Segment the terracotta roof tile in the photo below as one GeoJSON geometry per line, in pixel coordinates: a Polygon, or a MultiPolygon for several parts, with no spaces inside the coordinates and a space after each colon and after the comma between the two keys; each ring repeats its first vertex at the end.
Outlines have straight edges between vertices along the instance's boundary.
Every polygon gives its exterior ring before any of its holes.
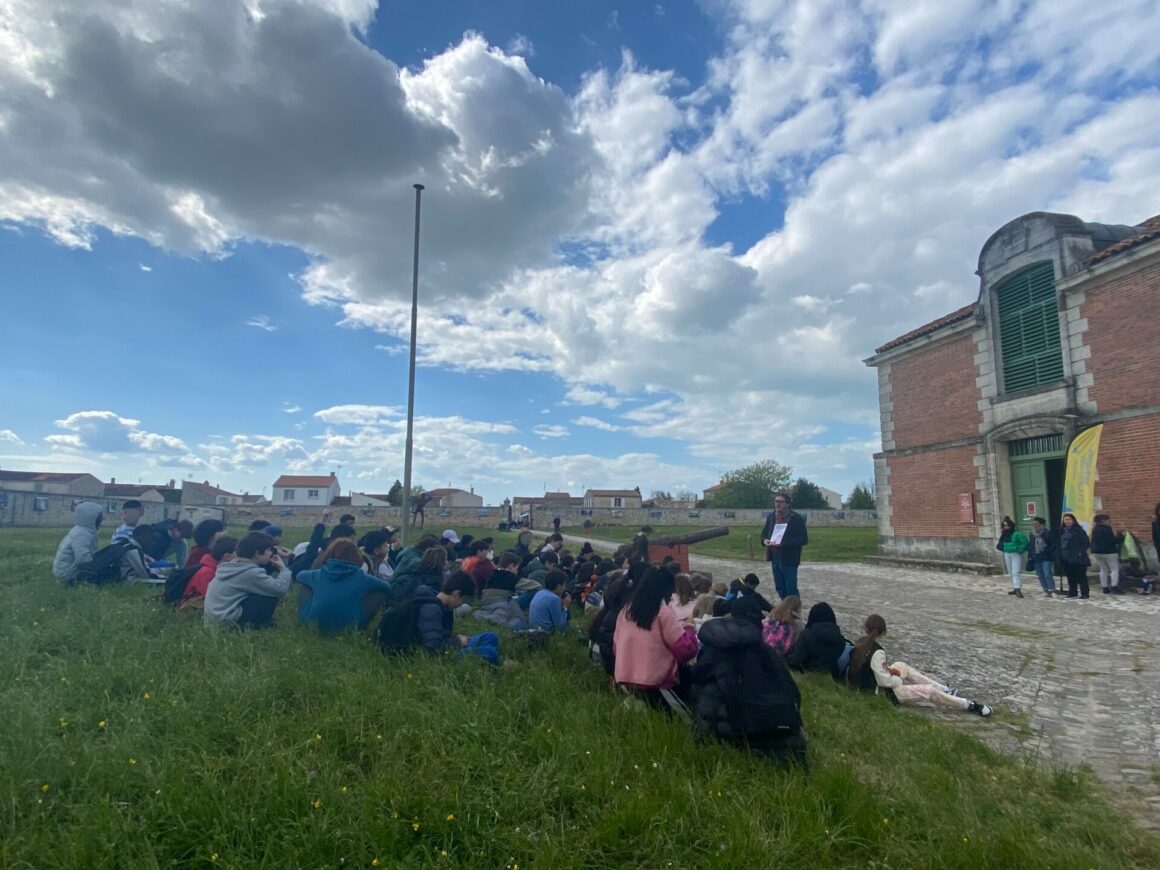
{"type": "Polygon", "coordinates": [[[294,475],[282,475],[274,483],[273,487],[328,487],[333,482],[334,478],[328,475],[324,476],[294,475]]]}
{"type": "Polygon", "coordinates": [[[977,303],[972,303],[959,309],[921,326],[890,341],[876,349],[875,353],[881,353],[905,344],[915,339],[932,333],[942,328],[970,318],[975,312],[977,303]]]}

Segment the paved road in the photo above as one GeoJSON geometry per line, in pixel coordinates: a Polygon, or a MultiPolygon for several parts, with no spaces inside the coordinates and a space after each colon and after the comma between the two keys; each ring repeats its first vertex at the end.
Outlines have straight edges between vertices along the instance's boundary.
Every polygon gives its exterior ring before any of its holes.
{"type": "MultiPolygon", "coordinates": [[[[1160,596],[1103,596],[1097,585],[1090,601],[1047,599],[1033,579],[1025,577],[1025,599],[1007,595],[1008,578],[945,574],[874,565],[807,563],[800,568],[799,581],[805,608],[822,599],[832,604],[846,636],[856,638],[866,614],[881,613],[891,630],[885,644],[892,656],[958,685],[962,692],[996,706],[999,712],[986,722],[962,715],[929,713],[968,729],[1002,750],[1048,767],[1090,765],[1147,828],[1160,829],[1160,596]]],[[[751,562],[692,556],[690,567],[726,580],[755,570],[762,578],[762,593],[776,601],[768,566],[751,562]]]]}

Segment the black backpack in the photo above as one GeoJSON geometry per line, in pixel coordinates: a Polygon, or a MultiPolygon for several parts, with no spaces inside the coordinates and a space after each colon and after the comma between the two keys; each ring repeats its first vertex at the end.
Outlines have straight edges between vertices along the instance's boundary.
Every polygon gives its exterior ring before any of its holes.
{"type": "Polygon", "coordinates": [[[729,718],[735,733],[748,734],[782,735],[786,736],[798,733],[801,729],[800,694],[790,673],[775,652],[761,643],[746,650],[736,678],[728,691],[726,701],[729,718]]]}
{"type": "Polygon", "coordinates": [[[417,621],[418,603],[414,598],[406,602],[390,607],[383,616],[376,632],[376,641],[384,654],[400,654],[416,648],[422,644],[417,621]]]}
{"type": "Polygon", "coordinates": [[[81,564],[74,575],[73,583],[85,583],[95,585],[103,585],[121,580],[122,559],[126,552],[137,545],[126,539],[119,539],[95,552],[89,561],[81,564]]]}
{"type": "Polygon", "coordinates": [[[172,571],[166,579],[162,597],[164,604],[177,605],[184,597],[186,588],[189,582],[193,577],[203,566],[199,564],[172,571]]]}

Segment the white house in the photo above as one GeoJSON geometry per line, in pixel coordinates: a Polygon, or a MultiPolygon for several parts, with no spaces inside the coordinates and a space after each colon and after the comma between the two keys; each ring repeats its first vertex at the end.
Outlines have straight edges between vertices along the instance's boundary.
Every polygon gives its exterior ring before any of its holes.
{"type": "Polygon", "coordinates": [[[0,488],[16,492],[21,491],[48,494],[58,494],[79,496],[100,497],[104,495],[105,484],[91,474],[25,471],[0,471],[0,488]]]}
{"type": "Polygon", "coordinates": [[[456,507],[483,507],[483,498],[472,491],[467,491],[457,488],[447,487],[445,488],[438,488],[426,491],[425,494],[431,497],[430,506],[447,508],[456,507]]]}
{"type": "Polygon", "coordinates": [[[208,482],[198,483],[191,481],[183,481],[181,492],[181,501],[183,505],[211,505],[221,507],[241,505],[244,499],[243,495],[230,492],[213,485],[208,482]]]}
{"type": "Polygon", "coordinates": [[[387,494],[371,494],[351,491],[350,496],[350,505],[353,507],[386,507],[390,506],[387,494]]]}
{"type": "Polygon", "coordinates": [[[328,476],[292,475],[282,475],[274,482],[271,504],[284,507],[301,506],[329,506],[340,494],[341,488],[335,473],[331,472],[328,476]]]}
{"type": "Polygon", "coordinates": [[[831,509],[838,510],[842,510],[843,497],[840,493],[831,489],[819,486],[818,488],[831,509]]]}

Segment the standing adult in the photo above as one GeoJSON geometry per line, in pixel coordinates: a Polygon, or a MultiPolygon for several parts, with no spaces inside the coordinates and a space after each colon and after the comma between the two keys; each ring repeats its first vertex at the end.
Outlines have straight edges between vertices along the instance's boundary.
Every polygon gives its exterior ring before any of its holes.
{"type": "Polygon", "coordinates": [[[431,500],[431,496],[424,493],[417,496],[414,501],[412,507],[412,528],[423,528],[425,524],[425,507],[431,500]]]}
{"type": "Polygon", "coordinates": [[[1123,591],[1119,584],[1120,565],[1118,551],[1119,543],[1108,514],[1102,513],[1093,517],[1093,525],[1090,537],[1091,558],[1098,568],[1103,594],[1115,593],[1120,595],[1123,591]]]}
{"type": "Polygon", "coordinates": [[[1059,560],[1063,567],[1068,585],[1067,598],[1089,598],[1089,587],[1086,574],[1090,561],[1088,554],[1090,543],[1087,533],[1078,522],[1073,513],[1065,513],[1063,517],[1063,527],[1060,534],[1057,549],[1059,560]]]}
{"type": "Polygon", "coordinates": [[[799,593],[797,579],[802,547],[808,544],[808,534],[804,519],[791,508],[791,498],[787,492],[777,492],[774,498],[774,509],[765,522],[762,533],[762,541],[767,553],[767,559],[771,564],[776,590],[780,600],[799,593]]]}
{"type": "Polygon", "coordinates": [[[1002,552],[1005,565],[1011,579],[1012,587],[1008,594],[1023,598],[1021,587],[1021,574],[1024,556],[1028,549],[1028,538],[1016,528],[1013,519],[1008,516],[1003,516],[1001,523],[1001,533],[995,547],[1002,552]]]}
{"type": "Polygon", "coordinates": [[[1053,572],[1055,557],[1056,542],[1054,533],[1048,528],[1045,519],[1037,516],[1033,520],[1033,526],[1028,548],[1027,564],[1036,574],[1043,590],[1048,597],[1054,597],[1055,586],[1053,572]]]}

